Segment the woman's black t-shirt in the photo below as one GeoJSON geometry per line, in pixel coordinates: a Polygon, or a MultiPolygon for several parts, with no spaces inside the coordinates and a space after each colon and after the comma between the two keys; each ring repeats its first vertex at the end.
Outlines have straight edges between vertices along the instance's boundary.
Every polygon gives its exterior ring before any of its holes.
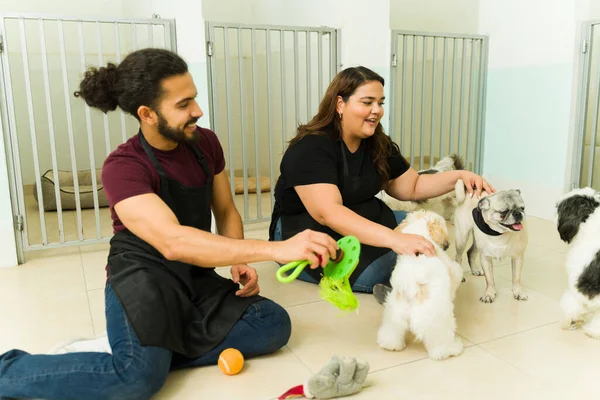
{"type": "MultiPolygon", "coordinates": [[[[295,186],[324,183],[337,185],[341,193],[344,170],[342,151],[344,151],[348,166],[348,173],[354,177],[368,177],[360,183],[363,190],[351,196],[341,198],[345,206],[358,204],[371,200],[381,190],[382,182],[370,178],[372,170],[377,171],[364,140],[356,152],[351,153],[340,140],[332,140],[327,134],[307,135],[294,145],[289,147],[283,157],[280,167],[280,175],[275,190],[276,208],[280,215],[296,215],[307,211],[295,190],[295,186]]],[[[388,159],[390,180],[399,177],[409,169],[410,165],[394,146],[392,152],[388,159]]]]}

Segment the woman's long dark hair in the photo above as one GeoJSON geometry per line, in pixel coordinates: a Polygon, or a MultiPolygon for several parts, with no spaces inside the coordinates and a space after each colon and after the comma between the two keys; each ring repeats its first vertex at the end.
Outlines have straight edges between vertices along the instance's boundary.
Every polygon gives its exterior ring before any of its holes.
{"type": "MultiPolygon", "coordinates": [[[[308,135],[321,135],[328,134],[332,140],[342,140],[341,119],[337,112],[337,97],[340,96],[345,103],[353,93],[361,86],[372,81],[376,81],[384,85],[384,79],[372,70],[360,66],[345,69],[337,74],[330,84],[319,106],[318,112],[308,124],[298,126],[297,134],[290,142],[290,147],[308,135]]],[[[379,123],[373,135],[365,140],[366,146],[372,157],[375,166],[385,185],[389,179],[389,168],[387,160],[396,144],[384,133],[381,123],[379,123]]]]}

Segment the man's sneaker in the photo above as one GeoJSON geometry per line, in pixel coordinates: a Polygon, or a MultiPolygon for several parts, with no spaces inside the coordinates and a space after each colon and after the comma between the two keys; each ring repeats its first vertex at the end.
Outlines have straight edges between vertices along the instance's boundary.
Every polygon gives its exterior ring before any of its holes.
{"type": "Polygon", "coordinates": [[[373,294],[376,300],[379,304],[384,304],[385,301],[388,294],[392,291],[392,287],[382,284],[376,284],[373,288],[373,294]]]}
{"type": "Polygon", "coordinates": [[[48,354],[62,354],[78,352],[91,352],[112,353],[110,345],[107,336],[102,336],[96,339],[82,338],[72,339],[66,342],[61,343],[48,352],[48,354]]]}

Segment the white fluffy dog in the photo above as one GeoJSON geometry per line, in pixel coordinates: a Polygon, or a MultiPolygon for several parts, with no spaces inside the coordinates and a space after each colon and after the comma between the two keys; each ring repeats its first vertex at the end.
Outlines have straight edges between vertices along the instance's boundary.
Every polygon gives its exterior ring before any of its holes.
{"type": "Polygon", "coordinates": [[[566,261],[566,268],[568,275],[568,288],[561,300],[561,307],[565,316],[561,326],[565,329],[574,329],[583,324],[583,330],[589,336],[596,339],[600,339],[600,194],[591,188],[572,190],[560,199],[557,204],[557,211],[558,215],[557,228],[562,240],[571,245],[566,261]]]}
{"type": "Polygon", "coordinates": [[[431,211],[418,211],[408,214],[406,218],[398,227],[403,233],[417,234],[429,239],[434,245],[437,256],[398,256],[396,265],[391,277],[392,290],[386,298],[382,324],[378,333],[378,343],[381,348],[397,351],[406,347],[405,336],[408,330],[415,334],[417,340],[422,341],[428,352],[429,357],[434,360],[441,360],[461,354],[463,347],[462,340],[455,335],[456,322],[454,315],[454,300],[456,291],[463,278],[463,269],[443,251],[448,248],[448,233],[445,219],[431,211]]]}

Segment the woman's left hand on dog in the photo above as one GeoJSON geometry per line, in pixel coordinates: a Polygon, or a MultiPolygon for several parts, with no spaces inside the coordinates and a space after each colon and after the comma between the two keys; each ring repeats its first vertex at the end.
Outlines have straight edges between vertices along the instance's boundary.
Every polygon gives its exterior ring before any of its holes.
{"type": "Polygon", "coordinates": [[[492,193],[496,192],[495,188],[494,188],[484,179],[480,176],[472,172],[468,171],[461,171],[460,178],[464,182],[470,197],[472,197],[474,193],[477,197],[481,196],[482,191],[486,191],[488,193],[492,193]]]}

